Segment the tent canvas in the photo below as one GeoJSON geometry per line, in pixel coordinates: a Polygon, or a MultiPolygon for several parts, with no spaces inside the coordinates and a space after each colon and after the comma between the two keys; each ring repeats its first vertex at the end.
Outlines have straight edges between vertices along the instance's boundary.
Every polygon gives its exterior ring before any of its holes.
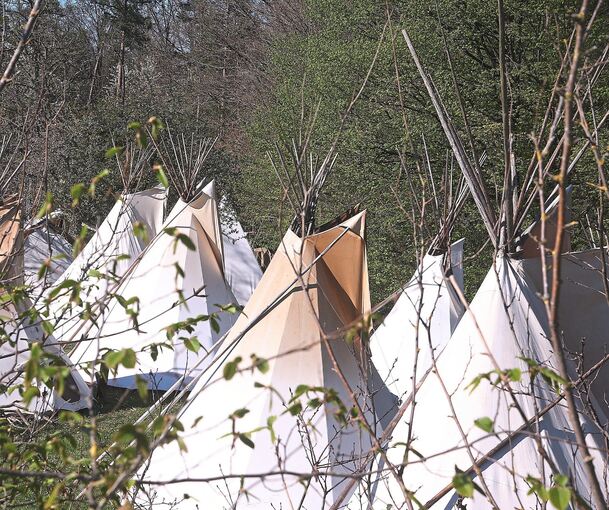
{"type": "Polygon", "coordinates": [[[157,235],[115,292],[130,303],[129,308],[137,308],[139,312],[137,319],[139,331],[134,328],[134,323],[127,308],[122,306],[113,298],[108,311],[99,320],[100,327],[81,339],[71,356],[73,362],[84,368],[99,357],[101,350],[132,348],[137,354],[139,363],[132,369],[122,368],[107,381],[110,385],[128,388],[136,388],[136,374],[148,380],[150,389],[166,390],[185,374],[185,383],[211,362],[216,343],[235,321],[234,314],[222,311],[220,307],[236,301],[224,277],[223,261],[224,253],[213,181],[189,203],[178,201],[157,235]],[[210,320],[198,320],[189,334],[183,331],[169,339],[166,329],[171,325],[213,314],[218,314],[218,330],[214,330],[210,320]],[[202,347],[197,353],[186,348],[184,336],[197,338],[202,347]],[[154,357],[152,344],[167,343],[158,348],[158,356],[154,357]],[[181,241],[178,236],[183,236],[188,241],[181,241]]]}
{"type": "MultiPolygon", "coordinates": [[[[13,388],[23,382],[23,369],[30,357],[30,343],[42,341],[44,351],[53,357],[49,362],[70,368],[70,362],[52,337],[46,337],[40,325],[24,317],[24,312],[32,307],[28,299],[16,306],[9,300],[4,300],[0,312],[0,387],[0,408],[36,412],[44,412],[56,409],[76,410],[85,408],[89,391],[85,383],[72,368],[65,381],[65,389],[61,397],[54,389],[39,387],[40,396],[33,399],[26,408],[19,390],[13,388]]],[[[5,202],[0,210],[0,238],[2,239],[0,257],[0,276],[4,282],[0,288],[0,295],[4,294],[8,285],[21,283],[23,279],[23,237],[20,225],[20,213],[18,201],[15,199],[9,203],[5,202]]]]}
{"type": "Polygon", "coordinates": [[[90,391],[82,378],[74,368],[69,359],[58,344],[50,337],[46,338],[40,326],[20,316],[13,306],[5,306],[0,312],[0,385],[7,389],[0,392],[0,409],[7,409],[39,413],[44,413],[56,410],[66,410],[75,411],[87,408],[90,391]],[[25,367],[30,358],[30,350],[32,342],[39,342],[44,339],[43,350],[48,358],[43,358],[46,362],[58,367],[65,367],[69,369],[69,374],[65,376],[63,392],[61,394],[53,388],[41,383],[37,385],[39,395],[33,398],[31,402],[26,407],[19,390],[15,386],[23,385],[25,367]]]}
{"type": "Polygon", "coordinates": [[[72,246],[65,238],[43,219],[32,220],[27,226],[24,245],[24,281],[30,290],[30,294],[33,298],[41,295],[45,289],[53,285],[69,267],[73,260],[72,253],[72,246]],[[42,278],[38,278],[41,267],[48,262],[49,264],[42,278]]]}
{"type": "MultiPolygon", "coordinates": [[[[463,306],[445,276],[445,255],[433,255],[428,253],[424,257],[415,274],[406,285],[392,309],[371,337],[370,345],[373,362],[381,377],[396,396],[401,397],[412,389],[412,377],[426,371],[431,363],[430,344],[436,349],[441,349],[450,338],[463,313],[463,306]],[[417,374],[412,373],[417,357],[417,374]]],[[[463,239],[452,244],[450,251],[450,268],[459,286],[463,290],[463,271],[462,267],[463,247],[463,239]]]]}
{"type": "Polygon", "coordinates": [[[11,284],[10,280],[20,276],[14,270],[15,265],[18,265],[22,257],[22,232],[20,227],[21,215],[18,198],[14,196],[0,202],[0,285],[11,284]]]}
{"type": "MultiPolygon", "coordinates": [[[[105,295],[110,287],[123,276],[137,259],[148,243],[159,231],[162,223],[167,195],[167,190],[157,187],[151,189],[121,196],[90,240],[58,280],[55,287],[68,280],[82,282],[79,295],[83,302],[93,305],[105,295]],[[136,223],[144,227],[146,235],[137,236],[134,230],[136,223]],[[97,271],[100,276],[93,276],[89,274],[92,270],[97,271]]],[[[62,293],[50,303],[51,314],[55,323],[55,334],[60,341],[65,342],[72,341],[80,325],[79,315],[82,310],[68,301],[66,293],[62,293]]]]}
{"type": "Polygon", "coordinates": [[[221,221],[224,252],[224,265],[226,279],[237,301],[241,306],[245,306],[261,278],[262,272],[242,226],[234,214],[228,208],[222,199],[220,206],[222,216],[221,221]]]}
{"type": "MultiPolygon", "coordinates": [[[[599,362],[609,353],[609,340],[606,335],[609,330],[609,303],[607,295],[607,263],[609,256],[605,247],[562,254],[560,298],[558,313],[559,327],[568,356],[577,364],[581,363],[580,371],[586,371],[599,362]]],[[[609,417],[609,366],[606,362],[590,382],[590,392],[605,417],[609,417]]],[[[518,261],[515,266],[522,275],[530,280],[535,291],[540,296],[543,292],[542,269],[539,257],[518,261]]],[[[551,262],[548,260],[548,271],[551,271],[551,262]]]]}
{"type": "MultiPolygon", "coordinates": [[[[299,385],[332,388],[348,407],[352,401],[333,366],[333,356],[364,410],[366,418],[373,428],[377,427],[368,385],[367,370],[362,366],[359,340],[350,345],[342,337],[329,339],[327,348],[321,335],[335,335],[370,308],[364,232],[365,213],[361,213],[345,221],[302,239],[289,229],[244,311],[222,345],[214,363],[198,382],[179,417],[187,431],[183,437],[189,451],[181,453],[174,443],[157,449],[141,472],[145,479],[159,481],[224,474],[250,474],[277,470],[279,454],[282,470],[306,474],[316,470],[332,472],[334,476],[320,474],[302,485],[294,475],[245,478],[242,492],[238,478],[226,478],[226,484],[188,482],[156,485],[137,495],[143,505],[151,497],[156,505],[176,501],[180,508],[233,508],[234,504],[251,508],[284,508],[296,503],[307,509],[316,509],[332,503],[345,481],[343,476],[362,468],[362,452],[368,452],[372,441],[353,419],[341,424],[335,416],[335,404],[327,403],[316,409],[305,404],[310,398],[322,396],[314,391],[302,396],[303,409],[297,418],[285,410],[299,385]],[[234,423],[238,431],[262,430],[251,435],[253,449],[232,437],[230,415],[240,408],[249,410],[234,423]],[[227,365],[240,357],[242,361],[233,379],[222,377],[227,365]],[[265,359],[269,370],[249,369],[255,359],[265,359]],[[303,424],[309,420],[309,435],[303,431],[303,424]],[[268,416],[277,416],[273,423],[268,416]],[[274,430],[269,434],[269,422],[274,430]]],[[[373,405],[392,407],[394,402],[387,393],[377,392],[373,405]]]]}
{"type": "MultiPolygon", "coordinates": [[[[397,444],[405,438],[409,427],[413,427],[411,447],[426,460],[421,462],[410,453],[411,462],[405,467],[403,478],[408,488],[422,504],[434,502],[429,508],[453,508],[460,496],[453,489],[436,498],[452,481],[456,465],[465,472],[472,464],[470,455],[479,462],[488,453],[496,450],[485,462],[481,462],[482,479],[473,478],[478,485],[486,484],[498,508],[535,507],[537,496],[528,494],[530,486],[523,477],[528,474],[545,477],[543,484],[550,486],[552,469],[541,457],[531,432],[540,434],[542,444],[560,473],[568,475],[581,496],[590,502],[590,493],[583,470],[583,459],[576,447],[564,404],[560,403],[537,419],[530,427],[518,432],[524,421],[514,404],[519,405],[528,421],[556,399],[557,395],[540,375],[531,381],[527,363],[521,359],[525,357],[552,368],[554,356],[543,323],[543,307],[526,280],[520,277],[511,260],[499,256],[444,350],[437,354],[436,371],[430,373],[417,392],[414,422],[409,424],[403,419],[394,431],[388,455],[394,462],[402,463],[404,455],[404,445],[397,444]],[[512,380],[513,399],[505,386],[495,386],[483,378],[473,391],[470,385],[478,376],[496,370],[495,362],[500,370],[521,369],[521,380],[512,380]],[[485,417],[492,418],[494,434],[488,434],[475,425],[475,421],[485,417]]],[[[405,508],[402,495],[390,478],[378,484],[374,508],[383,508],[393,503],[396,508],[405,508]]],[[[588,442],[592,448],[600,446],[602,434],[584,414],[582,418],[588,442]]],[[[476,492],[466,503],[468,510],[493,508],[484,496],[476,492]]],[[[597,472],[601,475],[603,468],[599,453],[595,458],[597,472]]]]}

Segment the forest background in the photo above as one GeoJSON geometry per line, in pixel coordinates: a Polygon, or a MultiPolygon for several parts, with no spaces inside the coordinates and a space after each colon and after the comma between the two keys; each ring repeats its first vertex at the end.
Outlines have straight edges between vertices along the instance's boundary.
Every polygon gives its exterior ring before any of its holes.
{"type": "MultiPolygon", "coordinates": [[[[269,159],[279,151],[287,155],[289,146],[312,126],[311,153],[323,158],[333,142],[348,105],[372,69],[361,96],[346,119],[338,145],[338,161],[319,204],[319,224],[357,203],[368,209],[368,256],[373,302],[378,302],[405,283],[412,273],[421,250],[434,235],[434,215],[427,216],[423,230],[418,229],[414,203],[421,175],[414,168],[428,165],[438,179],[450,163],[447,142],[399,31],[406,26],[449,111],[460,120],[456,82],[467,112],[477,151],[488,156],[483,168],[491,193],[500,193],[503,178],[502,125],[499,83],[497,5],[481,0],[433,0],[424,2],[360,0],[47,0],[13,78],[0,97],[0,135],[13,134],[9,144],[21,154],[29,153],[22,175],[11,186],[24,186],[27,212],[34,216],[50,191],[54,207],[68,212],[67,233],[76,237],[83,223],[95,227],[105,216],[123,185],[116,169],[102,183],[95,198],[87,197],[80,208],[71,208],[70,186],[88,181],[111,164],[106,150],[132,136],[127,125],[156,116],[174,132],[219,138],[204,171],[206,178],[215,178],[249,235],[252,246],[275,249],[293,214],[282,200],[282,190],[269,159]]],[[[541,124],[572,29],[576,2],[561,0],[528,2],[506,1],[506,50],[516,161],[529,161],[534,149],[530,134],[541,124]]],[[[466,288],[471,298],[489,264],[492,253],[487,234],[472,203],[461,214],[452,238],[466,237],[466,288]]],[[[595,181],[595,163],[590,153],[574,179],[574,248],[585,247],[589,239],[587,222],[598,206],[595,190],[586,183],[595,181]]],[[[6,67],[31,8],[30,1],[3,0],[0,67],[6,67]]],[[[595,61],[609,39],[609,7],[603,4],[586,44],[589,61],[595,61]]],[[[596,109],[605,112],[609,88],[606,76],[595,87],[596,109]]],[[[156,182],[152,169],[142,186],[156,182]]]]}

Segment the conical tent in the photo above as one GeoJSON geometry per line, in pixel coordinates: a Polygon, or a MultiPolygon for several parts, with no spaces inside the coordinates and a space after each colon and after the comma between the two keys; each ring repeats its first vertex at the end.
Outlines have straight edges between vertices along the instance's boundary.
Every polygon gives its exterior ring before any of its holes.
{"type": "MultiPolygon", "coordinates": [[[[598,452],[599,430],[593,423],[604,425],[607,420],[593,394],[604,394],[597,385],[589,392],[571,387],[579,376],[566,351],[584,334],[599,335],[590,342],[603,344],[601,327],[586,325],[587,332],[579,331],[582,318],[596,321],[581,309],[595,306],[602,298],[590,295],[597,291],[576,292],[577,280],[586,278],[580,273],[563,289],[565,270],[550,278],[549,308],[559,301],[558,323],[548,324],[545,305],[538,295],[543,274],[534,257],[553,255],[567,268],[569,255],[561,255],[560,251],[569,249],[569,236],[565,232],[569,193],[567,179],[587,149],[585,145],[571,158],[571,137],[549,137],[542,155],[539,151],[527,167],[514,152],[511,112],[505,78],[504,43],[500,36],[501,91],[503,127],[503,186],[498,203],[493,203],[482,173],[475,163],[475,142],[467,130],[470,151],[463,142],[429,74],[420,61],[406,29],[402,33],[414,62],[424,83],[455,158],[468,184],[498,257],[472,304],[472,313],[465,314],[434,369],[416,395],[415,424],[399,423],[403,427],[413,427],[408,437],[413,439],[409,459],[416,457],[404,470],[404,479],[426,508],[542,508],[546,505],[537,501],[527,475],[537,478],[546,486],[563,481],[551,475],[565,474],[582,499],[604,508],[607,487],[599,488],[596,479],[607,482],[600,459],[606,460],[606,446],[598,452]],[[474,459],[480,462],[481,475],[476,474],[476,481],[489,496],[492,504],[476,493],[473,500],[460,503],[449,485],[455,465],[468,470],[474,459]],[[544,180],[561,148],[563,157],[553,196],[559,206],[556,218],[547,212],[544,189],[538,186],[537,163],[544,180]],[[561,386],[570,404],[578,398],[579,409],[569,409],[561,402],[554,406],[550,402],[557,398],[547,383],[558,378],[554,369],[569,381],[561,386]],[[546,218],[544,237],[538,224],[522,233],[522,227],[537,197],[546,218]],[[481,384],[470,396],[466,386],[473,379],[481,384]],[[596,476],[584,463],[595,461],[596,476]],[[583,305],[567,302],[570,294],[583,305]],[[494,386],[487,383],[497,380],[497,369],[502,377],[494,386]],[[504,381],[512,378],[511,393],[504,381]],[[562,336],[554,329],[558,324],[563,328],[562,336]],[[545,250],[538,249],[545,236],[545,250]],[[494,435],[480,429],[493,430],[494,435]]],[[[393,499],[396,493],[385,486],[375,502],[382,509],[384,501],[393,499]]],[[[561,111],[563,95],[551,94],[547,110],[561,111]]],[[[604,277],[595,281],[590,287],[607,286],[604,277]]],[[[564,63],[575,59],[571,50],[564,54],[564,63]]],[[[565,124],[570,120],[566,108],[562,117],[565,124]]],[[[599,361],[599,345],[594,345],[593,351],[599,361]]],[[[500,13],[498,26],[503,29],[503,17],[500,13]]]]}
{"type": "MultiPolygon", "coordinates": [[[[16,307],[8,296],[4,295],[0,315],[0,408],[24,411],[43,412],[59,409],[76,410],[85,408],[89,391],[85,383],[76,372],[53,338],[44,334],[40,325],[31,321],[24,312],[33,307],[27,298],[16,307]],[[31,346],[32,342],[39,342],[45,354],[51,357],[45,361],[57,367],[66,367],[69,371],[64,380],[64,389],[61,395],[52,388],[41,385],[38,389],[39,395],[25,405],[20,389],[15,387],[24,381],[23,374],[24,368],[31,355],[31,346]]],[[[23,282],[23,238],[20,226],[20,215],[18,199],[13,199],[9,203],[5,202],[0,210],[0,236],[2,240],[0,256],[0,295],[4,294],[7,287],[23,282]]]]}
{"type": "MultiPolygon", "coordinates": [[[[565,347],[573,362],[580,365],[579,371],[584,373],[600,362],[609,352],[609,341],[606,336],[609,329],[609,302],[607,296],[608,281],[607,264],[609,257],[606,247],[562,254],[561,270],[561,283],[558,316],[560,332],[565,347]]],[[[606,362],[599,369],[597,374],[589,381],[589,391],[605,417],[609,417],[609,367],[606,362]]],[[[517,266],[520,273],[531,281],[534,289],[539,296],[543,294],[543,286],[541,260],[537,258],[520,260],[517,266]]],[[[548,261],[548,271],[551,271],[551,261],[548,261]]]]}
{"type": "MultiPolygon", "coordinates": [[[[56,287],[69,280],[82,282],[79,296],[83,302],[93,305],[106,294],[110,286],[122,277],[137,259],[148,243],[161,229],[167,194],[166,190],[159,187],[121,196],[91,239],[56,283],[56,287]]],[[[80,325],[79,313],[83,310],[67,301],[67,294],[61,294],[49,303],[55,325],[55,335],[62,342],[73,341],[80,325]]]]}
{"type": "Polygon", "coordinates": [[[0,386],[4,387],[0,393],[0,409],[7,409],[43,413],[59,410],[68,410],[75,411],[87,408],[87,399],[90,393],[86,384],[57,343],[50,337],[46,337],[40,326],[33,323],[16,312],[14,307],[5,305],[0,312],[0,386]],[[55,367],[65,367],[69,372],[63,377],[63,388],[61,393],[54,388],[43,383],[37,384],[38,394],[26,406],[22,394],[26,364],[31,358],[31,344],[35,342],[41,342],[43,352],[41,362],[51,364],[55,367]]]}
{"type": "MultiPolygon", "coordinates": [[[[433,255],[428,253],[424,257],[418,270],[404,288],[392,309],[372,336],[370,342],[372,360],[381,377],[396,396],[401,397],[412,389],[412,376],[419,376],[429,368],[431,360],[430,345],[435,349],[441,349],[449,340],[463,313],[464,308],[445,276],[445,255],[433,255]],[[413,373],[416,358],[417,375],[413,373]]],[[[462,291],[463,285],[462,257],[463,253],[463,239],[452,244],[450,252],[450,269],[462,291]]]]}
{"type": "Polygon", "coordinates": [[[72,253],[72,246],[59,232],[55,230],[50,221],[48,222],[43,219],[34,219],[26,227],[26,233],[24,245],[24,282],[30,290],[30,294],[33,298],[41,295],[45,289],[53,285],[69,267],[73,260],[72,253]],[[44,275],[40,277],[40,271],[43,265],[47,265],[44,275]]]}
{"type": "Polygon", "coordinates": [[[22,250],[22,232],[20,227],[21,215],[19,208],[19,201],[17,196],[13,196],[4,200],[0,200],[0,285],[4,286],[11,283],[11,280],[20,276],[13,269],[15,265],[19,265],[23,255],[22,250]]]}
{"type": "Polygon", "coordinates": [[[123,368],[108,380],[109,385],[135,389],[137,375],[147,379],[151,389],[167,390],[181,377],[186,375],[186,382],[211,362],[216,343],[235,321],[234,314],[222,311],[221,306],[234,303],[235,299],[224,277],[222,237],[213,181],[188,204],[179,199],[160,231],[152,241],[139,261],[125,277],[115,292],[130,305],[124,307],[113,298],[109,311],[98,320],[99,328],[80,340],[71,357],[72,361],[80,366],[89,364],[98,358],[104,349],[133,349],[138,355],[137,365],[132,369],[123,368]],[[192,331],[171,337],[167,330],[171,325],[195,319],[192,331]],[[195,337],[202,346],[198,353],[188,349],[184,337],[195,337]],[[201,317],[217,313],[218,328],[214,329],[212,322],[201,317]],[[130,312],[133,308],[139,310],[136,329],[130,312]],[[153,354],[153,344],[169,344],[158,348],[158,353],[153,354]]]}
{"type": "MultiPolygon", "coordinates": [[[[393,462],[403,463],[405,451],[404,437],[411,437],[409,461],[404,470],[403,481],[425,508],[454,508],[460,498],[451,485],[456,467],[467,473],[484,492],[488,489],[493,499],[492,505],[484,495],[477,492],[465,502],[469,510],[497,508],[536,508],[540,504],[525,477],[530,474],[549,487],[555,474],[567,475],[580,496],[590,503],[590,489],[582,467],[584,460],[575,443],[563,401],[548,409],[559,397],[542,375],[532,376],[533,371],[525,359],[551,370],[555,360],[543,321],[543,307],[533,291],[508,258],[499,256],[444,350],[437,353],[435,369],[421,385],[416,394],[416,409],[412,423],[402,420],[394,432],[388,456],[393,462]],[[509,371],[509,384],[495,384],[497,371],[509,371]],[[538,434],[547,458],[543,458],[533,434],[538,434]],[[477,462],[482,475],[478,476],[470,468],[477,462]],[[554,471],[547,459],[556,466],[554,471]]],[[[406,508],[401,491],[390,477],[377,486],[374,508],[406,508]]],[[[600,430],[582,415],[587,440],[591,448],[599,448],[602,438],[600,430]]],[[[600,480],[603,468],[599,455],[594,459],[600,480]]]]}
{"type": "Polygon", "coordinates": [[[362,408],[366,419],[374,431],[378,426],[372,407],[391,407],[394,403],[387,393],[377,392],[373,402],[368,389],[368,371],[361,362],[358,339],[349,344],[337,333],[359,318],[370,307],[364,232],[365,212],[301,239],[289,229],[244,311],[222,345],[213,366],[201,377],[179,417],[187,431],[183,437],[188,450],[182,453],[174,443],[158,448],[141,472],[144,479],[158,482],[141,490],[136,499],[144,506],[176,503],[179,508],[288,508],[294,505],[304,509],[318,509],[330,506],[350,473],[361,469],[364,456],[372,446],[372,439],[356,419],[346,416],[344,422],[338,418],[336,402],[324,401],[323,388],[332,390],[348,409],[354,403],[345,386],[345,380],[362,408]],[[164,484],[191,477],[202,478],[229,475],[222,483],[187,482],[164,484]],[[303,484],[297,473],[309,475],[313,472],[320,473],[303,484]],[[259,478],[256,473],[286,471],[285,475],[271,475],[259,478]],[[237,368],[234,377],[222,375],[235,371],[231,367],[237,368]],[[322,338],[330,334],[327,344],[322,338]],[[244,434],[235,436],[230,431],[244,434]],[[296,416],[287,411],[288,406],[296,416]]]}

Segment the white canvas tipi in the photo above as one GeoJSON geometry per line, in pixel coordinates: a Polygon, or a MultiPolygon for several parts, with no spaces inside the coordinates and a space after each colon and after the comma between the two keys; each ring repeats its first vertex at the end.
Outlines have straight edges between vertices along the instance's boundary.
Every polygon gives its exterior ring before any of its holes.
{"type": "MultiPolygon", "coordinates": [[[[138,258],[148,243],[161,229],[167,194],[167,190],[157,187],[151,189],[121,196],[93,236],[56,283],[55,288],[69,280],[80,283],[79,298],[93,307],[104,299],[109,289],[111,290],[138,258]]],[[[68,291],[60,294],[49,302],[49,306],[54,324],[56,337],[62,342],[73,342],[77,340],[81,323],[79,316],[83,308],[69,302],[68,291]]]]}
{"type": "Polygon", "coordinates": [[[234,214],[229,209],[222,200],[220,204],[220,208],[222,215],[221,219],[224,253],[224,266],[226,279],[237,301],[241,306],[245,306],[261,278],[262,272],[242,226],[234,214]]]}
{"type": "MultiPolygon", "coordinates": [[[[463,306],[446,278],[445,261],[447,254],[433,255],[428,253],[424,257],[419,268],[411,280],[407,283],[392,309],[371,337],[370,346],[373,362],[380,376],[394,394],[401,398],[412,389],[412,377],[418,377],[429,369],[431,358],[430,348],[441,349],[449,340],[463,313],[463,306]],[[417,374],[413,373],[416,358],[417,374]]],[[[463,289],[463,271],[462,267],[463,239],[452,244],[450,251],[450,269],[461,289],[463,289]]]]}
{"type": "Polygon", "coordinates": [[[110,385],[135,389],[137,375],[147,379],[150,389],[168,390],[180,377],[186,376],[185,383],[211,362],[216,343],[235,321],[235,314],[222,311],[221,307],[236,301],[224,277],[224,253],[213,181],[189,203],[178,201],[157,235],[151,242],[142,256],[119,286],[115,293],[131,305],[123,306],[113,298],[107,313],[99,319],[99,328],[80,339],[71,357],[73,362],[84,368],[89,365],[108,349],[132,348],[137,354],[137,365],[132,369],[122,368],[107,381],[110,385]],[[188,322],[192,331],[181,330],[173,336],[167,332],[171,325],[188,322]],[[201,347],[198,353],[188,349],[186,339],[196,338],[201,347]],[[217,314],[217,331],[207,316],[217,314]],[[137,331],[130,310],[137,310],[137,331]]]}
{"type": "Polygon", "coordinates": [[[78,411],[88,407],[87,399],[90,393],[88,387],[71,363],[69,359],[52,337],[46,337],[41,327],[25,318],[23,313],[18,315],[14,306],[4,305],[0,313],[0,387],[0,409],[5,409],[42,413],[58,410],[78,411]],[[55,386],[55,377],[46,382],[34,381],[34,386],[38,389],[35,397],[26,405],[23,399],[24,383],[24,374],[27,364],[31,358],[31,349],[34,341],[42,344],[42,354],[39,363],[50,365],[57,369],[62,367],[67,372],[60,376],[63,380],[63,387],[60,392],[55,386]]]}
{"type": "MultiPolygon", "coordinates": [[[[140,473],[145,479],[158,482],[139,491],[137,502],[144,508],[175,504],[180,508],[286,508],[319,509],[331,506],[349,474],[362,468],[372,444],[371,436],[349,410],[353,403],[350,392],[355,395],[374,434],[380,426],[373,411],[373,400],[368,390],[368,371],[362,362],[358,338],[352,344],[344,340],[344,330],[370,308],[364,234],[364,212],[301,239],[289,229],[245,310],[223,343],[214,364],[200,379],[179,417],[186,430],[183,438],[188,450],[181,452],[175,443],[157,449],[140,473]],[[222,482],[175,482],[191,477],[201,478],[228,475],[222,482]],[[336,400],[333,395],[345,405],[344,421],[340,420],[336,400]],[[287,471],[284,475],[270,475],[260,478],[255,474],[287,471]]],[[[375,407],[392,407],[393,401],[380,391],[374,398],[375,407]]]]}
{"type": "MultiPolygon", "coordinates": [[[[548,406],[559,397],[539,372],[532,380],[530,368],[524,357],[552,370],[554,357],[543,323],[543,307],[533,291],[506,257],[499,256],[444,350],[437,353],[435,369],[425,380],[416,393],[416,408],[412,423],[403,419],[394,431],[388,455],[392,462],[403,463],[405,451],[404,438],[411,437],[409,461],[403,472],[403,482],[425,508],[452,509],[461,504],[458,494],[450,486],[457,467],[471,476],[484,493],[489,490],[492,500],[478,492],[463,502],[469,510],[500,508],[536,508],[541,504],[531,492],[527,475],[539,478],[545,486],[551,486],[555,474],[565,474],[581,497],[590,503],[591,495],[583,470],[583,458],[578,451],[563,402],[548,410],[548,406]],[[490,383],[496,380],[496,370],[513,372],[509,386],[490,383]],[[538,434],[547,458],[543,458],[532,434],[538,434]],[[481,477],[472,470],[473,461],[479,465],[481,477]],[[480,383],[474,388],[471,383],[477,379],[480,383]],[[491,434],[482,429],[491,426],[491,434]]],[[[386,478],[377,486],[374,508],[407,508],[401,491],[391,478],[386,478]]],[[[591,448],[597,448],[602,438],[601,431],[583,417],[587,440],[591,448]]],[[[597,472],[602,480],[603,465],[600,453],[595,459],[597,472]]]]}
{"type": "Polygon", "coordinates": [[[48,287],[53,286],[68,268],[73,261],[71,245],[61,233],[54,228],[51,217],[48,222],[44,218],[30,221],[26,228],[24,247],[24,283],[28,286],[30,294],[33,298],[40,296],[48,287]],[[47,266],[44,275],[40,278],[40,271],[43,266],[47,266]]]}
{"type": "Polygon", "coordinates": [[[23,282],[23,238],[20,226],[19,200],[15,199],[0,206],[0,295],[3,303],[0,309],[0,408],[20,411],[45,412],[59,409],[78,410],[86,407],[89,391],[86,385],[52,337],[45,335],[40,324],[32,321],[26,313],[32,306],[28,298],[22,297],[17,307],[5,290],[23,282]],[[41,358],[35,362],[51,364],[54,369],[65,369],[63,391],[59,392],[54,388],[52,379],[48,386],[43,383],[35,384],[38,390],[29,403],[25,403],[23,397],[24,370],[31,357],[31,345],[37,341],[41,346],[41,358]]]}

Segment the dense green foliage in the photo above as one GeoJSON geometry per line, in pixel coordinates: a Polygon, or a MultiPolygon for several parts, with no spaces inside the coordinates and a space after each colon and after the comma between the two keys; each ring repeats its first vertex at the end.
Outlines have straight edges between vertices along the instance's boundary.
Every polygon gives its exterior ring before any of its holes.
{"type": "MultiPolygon", "coordinates": [[[[35,210],[46,186],[55,194],[57,208],[68,205],[70,184],[89,179],[110,163],[104,159],[105,149],[124,138],[126,123],[156,115],[177,130],[219,137],[214,156],[207,166],[208,177],[216,177],[252,236],[253,245],[275,248],[293,212],[281,201],[281,190],[266,153],[285,148],[313,123],[311,152],[323,158],[334,138],[350,100],[363,84],[378,45],[380,52],[359,100],[348,117],[339,141],[337,165],[323,196],[319,212],[320,222],[359,202],[368,210],[369,260],[374,301],[378,301],[408,279],[417,257],[433,234],[434,226],[427,221],[425,231],[415,235],[411,187],[417,162],[424,165],[423,136],[437,179],[445,169],[447,145],[399,31],[406,26],[458,126],[463,126],[445,48],[450,48],[457,83],[472,127],[478,154],[488,154],[484,169],[491,194],[501,186],[503,171],[496,7],[492,2],[445,0],[430,3],[315,0],[260,3],[248,1],[175,3],[169,0],[146,3],[129,0],[125,5],[78,0],[65,3],[47,2],[36,33],[11,87],[4,93],[0,107],[0,130],[25,130],[19,151],[31,150],[26,172],[31,209],[35,210]],[[405,170],[400,168],[399,151],[404,151],[405,170]],[[125,79],[124,93],[116,82],[125,79]],[[48,130],[48,155],[44,150],[48,130]]],[[[534,149],[529,135],[540,127],[572,26],[573,2],[550,0],[539,3],[507,2],[507,50],[511,106],[518,171],[524,173],[534,149]]],[[[83,222],[94,225],[105,215],[114,194],[122,189],[116,172],[102,199],[81,209],[71,222],[73,235],[83,222]]],[[[487,238],[473,206],[466,207],[453,237],[467,236],[466,253],[476,253],[487,238]]],[[[589,64],[597,57],[608,37],[602,29],[607,13],[604,6],[587,44],[589,64]]],[[[9,35],[15,34],[26,6],[16,3],[7,12],[9,35]]],[[[470,292],[490,259],[488,254],[470,267],[470,292]]],[[[607,82],[595,86],[595,106],[600,116],[606,101],[607,82]]],[[[577,192],[580,212],[594,207],[583,186],[577,192]]],[[[426,199],[432,194],[427,182],[426,199]]]]}

